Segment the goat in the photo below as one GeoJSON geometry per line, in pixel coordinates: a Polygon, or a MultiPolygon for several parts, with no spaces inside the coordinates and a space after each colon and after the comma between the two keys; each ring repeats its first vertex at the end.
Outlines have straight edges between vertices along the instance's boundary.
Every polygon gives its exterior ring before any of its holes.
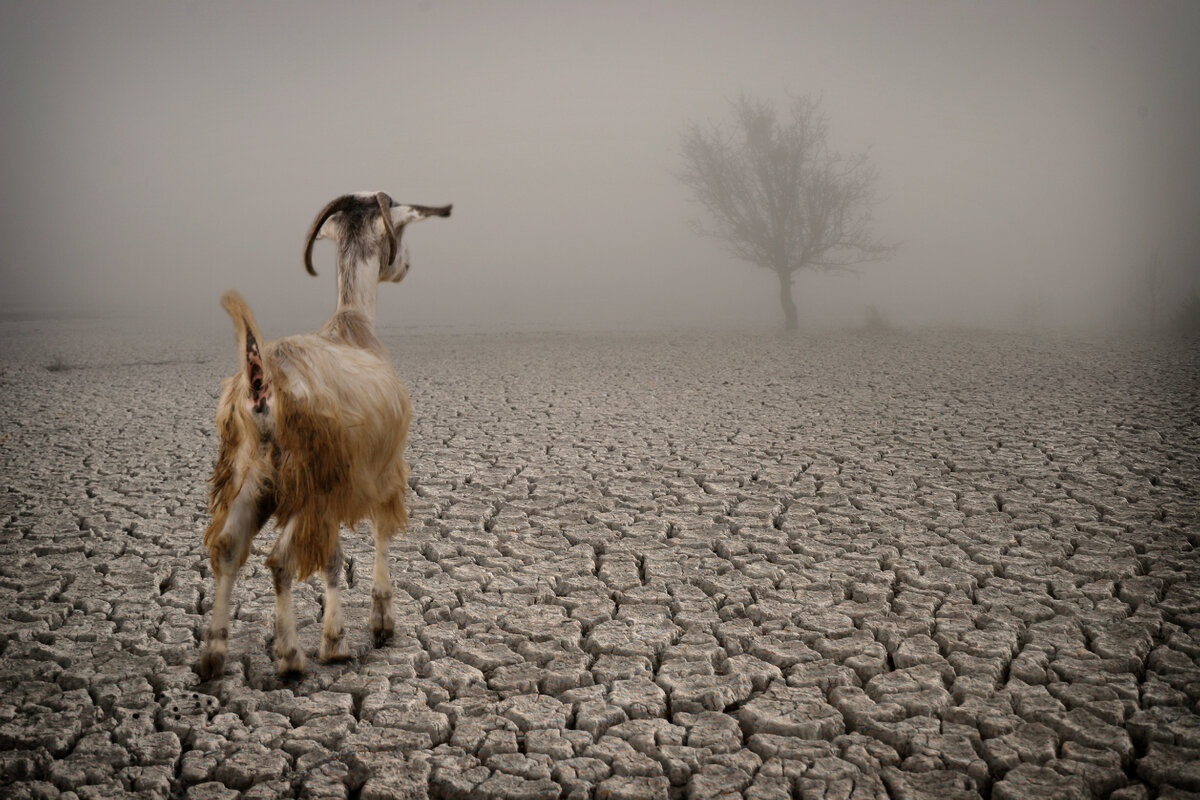
{"type": "Polygon", "coordinates": [[[210,482],[210,522],[204,534],[216,586],[206,641],[195,670],[204,681],[223,674],[228,647],[231,597],[238,571],[248,556],[253,537],[273,515],[280,531],[265,563],[272,572],[275,596],[274,654],[279,675],[303,672],[305,661],[296,632],[290,585],[320,570],[325,582],[323,633],[317,656],[327,662],[346,658],[339,580],[344,563],[338,528],[368,519],[376,546],[370,627],[377,648],[394,635],[395,621],[386,550],[393,535],[408,524],[405,497],[408,469],[403,452],[411,417],[409,397],[375,331],[375,286],[380,282],[402,280],[409,267],[407,247],[400,241],[406,224],[432,216],[449,216],[451,208],[400,205],[381,192],[346,195],[328,204],[310,226],[305,246],[305,266],[313,276],[312,251],[315,240],[329,237],[337,242],[338,302],[336,311],[318,331],[266,342],[247,303],[232,289],[222,296],[222,305],[233,320],[240,363],[239,373],[224,379],[216,416],[219,450],[210,482]]]}

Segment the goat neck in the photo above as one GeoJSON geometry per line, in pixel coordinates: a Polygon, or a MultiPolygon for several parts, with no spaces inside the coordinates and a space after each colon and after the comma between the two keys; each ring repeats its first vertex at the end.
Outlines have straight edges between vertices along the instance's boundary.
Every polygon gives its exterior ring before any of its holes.
{"type": "Polygon", "coordinates": [[[379,267],[375,258],[346,252],[339,252],[338,263],[338,292],[337,311],[339,315],[349,312],[357,311],[364,315],[373,328],[376,321],[376,306],[379,276],[379,267]]]}

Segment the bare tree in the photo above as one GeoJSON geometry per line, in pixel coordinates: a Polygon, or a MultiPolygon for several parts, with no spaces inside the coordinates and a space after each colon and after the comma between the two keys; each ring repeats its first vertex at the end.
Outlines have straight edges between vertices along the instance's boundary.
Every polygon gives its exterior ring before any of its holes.
{"type": "Polygon", "coordinates": [[[721,239],[735,257],[775,271],[779,280],[779,295],[788,332],[797,328],[797,313],[792,294],[792,280],[798,270],[851,271],[856,265],[881,259],[895,251],[895,245],[882,244],[872,237],[872,210],[876,202],[877,171],[864,153],[846,156],[828,148],[828,119],[819,112],[819,101],[807,95],[793,99],[787,117],[781,121],[772,103],[743,96],[732,104],[734,114],[731,126],[691,124],[682,141],[683,169],[677,176],[709,213],[709,221],[696,224],[701,233],[721,239]]]}

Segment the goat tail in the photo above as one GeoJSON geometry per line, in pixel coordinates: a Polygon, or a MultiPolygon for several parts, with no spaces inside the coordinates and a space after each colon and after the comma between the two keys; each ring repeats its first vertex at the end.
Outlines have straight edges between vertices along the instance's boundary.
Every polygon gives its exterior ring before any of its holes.
{"type": "Polygon", "coordinates": [[[238,292],[234,290],[228,290],[222,294],[221,300],[222,305],[233,321],[240,351],[244,360],[251,347],[257,352],[262,341],[262,336],[250,307],[238,292]]]}
{"type": "Polygon", "coordinates": [[[241,364],[241,371],[249,383],[250,397],[255,410],[261,412],[266,409],[270,393],[269,378],[264,364],[262,351],[263,339],[252,311],[240,294],[233,290],[228,290],[222,296],[222,305],[233,321],[238,344],[241,364]]]}

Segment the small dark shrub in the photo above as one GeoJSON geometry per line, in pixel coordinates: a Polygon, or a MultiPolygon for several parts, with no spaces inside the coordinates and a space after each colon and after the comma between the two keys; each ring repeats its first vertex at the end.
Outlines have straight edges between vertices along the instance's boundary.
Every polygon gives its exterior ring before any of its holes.
{"type": "Polygon", "coordinates": [[[53,372],[58,372],[67,371],[73,368],[72,365],[67,362],[61,354],[56,354],[50,363],[46,365],[46,370],[53,372]]]}
{"type": "Polygon", "coordinates": [[[893,326],[884,313],[876,305],[866,305],[864,312],[864,327],[868,332],[877,333],[889,332],[893,330],[893,326]]]}

